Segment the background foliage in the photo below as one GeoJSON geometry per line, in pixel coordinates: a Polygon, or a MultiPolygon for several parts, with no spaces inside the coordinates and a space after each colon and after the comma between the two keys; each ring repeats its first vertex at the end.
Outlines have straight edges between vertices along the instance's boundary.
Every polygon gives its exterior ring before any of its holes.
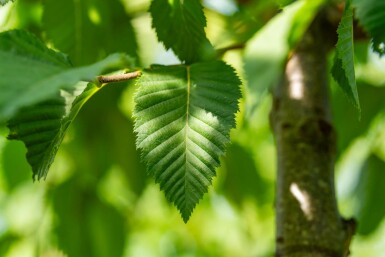
{"type": "MultiPolygon", "coordinates": [[[[300,31],[309,21],[301,13],[314,12],[316,3],[296,2],[278,14],[279,7],[292,1],[229,1],[203,1],[207,24],[206,31],[208,39],[215,48],[245,43],[245,50],[236,49],[225,53],[223,58],[237,69],[243,80],[249,81],[251,86],[242,88],[243,98],[237,118],[237,128],[231,131],[231,142],[211,188],[197,207],[188,224],[184,224],[176,210],[167,203],[158,186],[147,179],[145,169],[136,150],[133,123],[133,95],[137,88],[133,83],[122,83],[103,88],[88,101],[68,130],[48,177],[44,182],[32,183],[30,169],[25,159],[26,150],[21,142],[5,140],[8,131],[3,125],[0,129],[0,255],[9,257],[24,256],[205,256],[273,256],[275,155],[273,139],[269,129],[268,116],[271,100],[265,91],[279,76],[288,51],[299,32],[291,33],[293,22],[300,31]]],[[[383,201],[385,162],[385,106],[383,101],[385,80],[385,62],[372,52],[370,42],[355,43],[355,73],[361,108],[361,121],[343,93],[330,77],[334,120],[338,134],[337,187],[340,207],[344,216],[356,216],[360,225],[352,245],[352,256],[381,256],[385,251],[385,229],[383,201]]],[[[178,63],[176,56],[157,41],[149,12],[150,2],[146,0],[77,1],[19,0],[0,7],[0,31],[18,28],[28,30],[48,44],[68,54],[73,66],[88,65],[105,58],[112,52],[126,52],[136,59],[136,64],[145,67],[153,63],[166,64],[178,63]],[[66,26],[60,27],[58,20],[65,21],[66,26]]],[[[364,19],[378,43],[383,33],[378,30],[378,22],[364,19]]],[[[357,16],[364,15],[372,10],[361,6],[357,0],[357,16]]],[[[188,61],[194,55],[182,56],[183,52],[175,51],[177,56],[188,61]]],[[[207,46],[205,37],[200,37],[202,44],[207,46]]],[[[375,44],[375,50],[381,51],[380,44],[375,44]]],[[[0,69],[0,80],[6,75],[0,69]]]]}

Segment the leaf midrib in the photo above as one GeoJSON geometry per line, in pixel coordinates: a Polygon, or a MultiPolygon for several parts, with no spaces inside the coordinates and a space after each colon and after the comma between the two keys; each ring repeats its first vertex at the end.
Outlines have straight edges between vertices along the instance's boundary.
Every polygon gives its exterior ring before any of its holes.
{"type": "Polygon", "coordinates": [[[191,85],[191,79],[190,70],[190,66],[186,66],[187,84],[187,90],[186,109],[186,118],[185,137],[185,165],[184,184],[185,204],[187,208],[187,196],[188,198],[187,189],[187,166],[189,162],[188,159],[187,155],[188,151],[187,147],[188,143],[188,130],[190,129],[189,124],[190,101],[191,85]]]}

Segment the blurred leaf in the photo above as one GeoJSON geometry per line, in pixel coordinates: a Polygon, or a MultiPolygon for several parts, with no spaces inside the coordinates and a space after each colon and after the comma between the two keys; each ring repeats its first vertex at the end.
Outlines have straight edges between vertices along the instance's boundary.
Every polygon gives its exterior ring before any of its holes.
{"type": "Polygon", "coordinates": [[[25,158],[25,149],[24,145],[20,142],[14,142],[8,141],[5,146],[2,152],[2,156],[1,161],[3,173],[2,176],[4,179],[8,189],[10,191],[12,190],[21,183],[25,181],[30,179],[30,167],[27,162],[25,158]]]}
{"type": "Polygon", "coordinates": [[[124,52],[133,57],[137,57],[136,51],[137,46],[135,33],[130,20],[130,17],[126,14],[123,6],[119,0],[111,0],[107,1],[101,0],[75,1],[66,1],[44,0],[43,25],[47,33],[48,37],[53,43],[55,47],[64,52],[68,53],[75,66],[87,64],[97,61],[109,54],[115,52],[124,52]]]}
{"type": "Polygon", "coordinates": [[[297,0],[275,0],[276,3],[282,8],[286,6],[291,4],[297,0]]]}
{"type": "Polygon", "coordinates": [[[14,242],[20,240],[20,237],[12,234],[7,234],[0,236],[0,256],[7,256],[8,251],[10,248],[13,243],[14,245],[14,242]]]}
{"type": "Polygon", "coordinates": [[[123,251],[125,243],[125,220],[115,209],[110,206],[98,201],[94,201],[89,204],[87,212],[86,224],[88,235],[91,242],[91,246],[93,250],[93,256],[98,257],[112,256],[120,257],[123,255],[123,251]]]}
{"type": "Polygon", "coordinates": [[[228,198],[233,199],[233,202],[241,206],[243,200],[251,196],[259,206],[266,204],[269,199],[268,185],[260,175],[255,165],[251,152],[247,151],[247,149],[236,143],[232,143],[228,148],[226,152],[226,156],[224,160],[225,161],[226,173],[225,181],[223,186],[228,198]]]}
{"type": "Polygon", "coordinates": [[[175,0],[171,1],[167,0],[153,0],[151,4],[150,11],[153,19],[152,26],[156,31],[158,39],[162,42],[167,49],[172,49],[179,58],[180,60],[189,64],[195,62],[214,58],[215,53],[213,48],[207,38],[204,29],[206,25],[206,19],[203,12],[203,8],[198,0],[191,0],[187,1],[179,0],[175,0]]]}
{"type": "Polygon", "coordinates": [[[289,35],[293,19],[306,1],[299,1],[287,6],[282,12],[272,19],[252,38],[247,42],[244,56],[244,67],[248,83],[247,84],[245,99],[246,103],[246,113],[247,117],[251,117],[259,104],[262,98],[266,94],[268,87],[275,85],[282,75],[282,73],[289,49],[288,41],[287,39],[289,35]]]}
{"type": "Polygon", "coordinates": [[[336,47],[336,52],[333,66],[331,71],[334,78],[338,83],[341,88],[345,93],[349,99],[358,110],[360,112],[360,107],[355,78],[354,61],[353,36],[353,11],[349,0],[346,3],[344,12],[340,23],[337,30],[338,34],[338,39],[336,47]]]}
{"type": "MultiPolygon", "coordinates": [[[[101,91],[92,97],[82,109],[74,125],[76,136],[69,146],[70,150],[73,154],[78,169],[82,171],[82,175],[90,176],[94,179],[105,178],[107,172],[117,168],[123,170],[123,175],[121,183],[128,184],[125,189],[139,197],[146,184],[147,180],[145,164],[140,161],[140,152],[136,150],[132,117],[127,117],[122,114],[118,107],[122,93],[126,86],[125,83],[117,83],[112,86],[103,87],[101,91]]],[[[109,189],[112,194],[117,192],[109,189]]],[[[126,197],[122,195],[118,197],[126,197]]]]}
{"type": "Polygon", "coordinates": [[[58,186],[52,193],[52,201],[57,222],[55,229],[57,233],[59,246],[68,256],[122,257],[123,253],[125,238],[125,220],[117,211],[110,206],[103,203],[95,197],[96,193],[93,187],[89,187],[77,180],[72,179],[58,186]]]}
{"type": "Polygon", "coordinates": [[[0,33],[0,88],[1,92],[0,99],[0,122],[12,117],[20,108],[34,104],[53,96],[59,92],[59,89],[65,89],[71,90],[77,82],[82,80],[87,81],[92,81],[106,69],[114,67],[121,67],[130,61],[125,55],[119,54],[114,54],[99,62],[88,66],[77,68],[71,68],[69,62],[62,54],[49,49],[39,40],[33,35],[23,31],[14,30],[0,33]]]}
{"type": "Polygon", "coordinates": [[[70,92],[63,90],[57,96],[36,105],[23,109],[8,122],[8,126],[10,130],[8,138],[23,141],[27,148],[27,159],[33,170],[33,179],[38,179],[45,178],[68,128],[85,102],[93,95],[101,89],[90,82],[86,89],[84,84],[79,86],[74,92],[70,92]]]}
{"type": "Polygon", "coordinates": [[[136,106],[134,112],[135,122],[135,132],[138,133],[137,140],[137,147],[142,150],[142,159],[146,162],[148,171],[160,185],[161,189],[165,191],[166,196],[169,201],[175,204],[180,211],[184,221],[187,222],[195,206],[207,190],[215,173],[215,169],[219,164],[219,158],[224,152],[225,146],[229,141],[229,130],[235,126],[235,114],[238,109],[238,101],[241,96],[240,87],[241,82],[231,67],[222,62],[214,62],[199,63],[189,66],[157,66],[145,72],[138,81],[140,87],[135,97],[136,106]]]}
{"type": "Polygon", "coordinates": [[[385,205],[380,203],[383,203],[383,198],[385,194],[385,162],[377,157],[373,155],[367,160],[366,169],[362,170],[360,182],[358,192],[359,201],[360,205],[358,209],[358,219],[359,223],[358,229],[358,233],[362,235],[368,235],[375,231],[384,218],[385,216],[385,205]]]}
{"type": "MultiPolygon", "coordinates": [[[[385,58],[381,58],[378,54],[374,53],[370,48],[372,44],[366,41],[363,41],[354,43],[355,57],[355,66],[356,80],[359,81],[361,80],[373,86],[377,86],[381,87],[385,86],[385,58]]],[[[360,99],[361,97],[361,90],[360,92],[360,99]]]]}
{"type": "Polygon", "coordinates": [[[374,87],[365,83],[358,81],[358,85],[360,88],[360,101],[362,102],[361,117],[360,121],[357,118],[357,114],[354,108],[348,108],[351,106],[344,94],[341,90],[336,90],[332,96],[332,108],[336,130],[338,134],[338,149],[340,153],[344,151],[353,140],[358,137],[365,134],[369,129],[372,121],[380,111],[385,109],[385,103],[380,96],[385,95],[385,88],[381,87],[374,87]]]}
{"type": "MultiPolygon", "coordinates": [[[[70,66],[70,63],[66,55],[60,52],[55,51],[49,48],[39,39],[34,35],[23,30],[11,30],[0,33],[0,37],[1,39],[0,44],[1,54],[7,54],[20,58],[22,57],[35,60],[45,64],[49,64],[55,66],[66,68],[70,66]]],[[[3,65],[7,63],[2,59],[3,65]]],[[[22,68],[18,71],[21,72],[22,68]]]]}
{"type": "Polygon", "coordinates": [[[356,15],[360,23],[369,33],[372,37],[373,49],[376,52],[381,56],[385,54],[385,18],[384,20],[385,12],[385,1],[379,0],[353,0],[354,7],[356,8],[356,15]]]}
{"type": "Polygon", "coordinates": [[[291,30],[288,39],[289,44],[291,48],[295,47],[299,40],[301,39],[311,23],[314,19],[318,12],[320,8],[326,1],[327,0],[313,0],[311,1],[305,1],[305,2],[297,12],[294,18],[293,18],[291,30]]]}

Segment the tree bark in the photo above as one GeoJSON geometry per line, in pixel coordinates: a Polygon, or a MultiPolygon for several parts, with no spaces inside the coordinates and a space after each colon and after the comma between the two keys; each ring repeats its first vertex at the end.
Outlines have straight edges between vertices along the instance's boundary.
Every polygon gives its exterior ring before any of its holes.
{"type": "Polygon", "coordinates": [[[328,79],[327,54],[331,46],[330,41],[330,29],[322,18],[317,17],[291,55],[285,67],[285,74],[273,93],[273,108],[271,112],[271,124],[275,137],[278,157],[276,195],[276,256],[285,257],[340,257],[348,255],[350,241],[355,227],[354,220],[343,220],[339,213],[336,200],[334,185],[334,171],[336,134],[332,124],[328,96],[328,79]]]}

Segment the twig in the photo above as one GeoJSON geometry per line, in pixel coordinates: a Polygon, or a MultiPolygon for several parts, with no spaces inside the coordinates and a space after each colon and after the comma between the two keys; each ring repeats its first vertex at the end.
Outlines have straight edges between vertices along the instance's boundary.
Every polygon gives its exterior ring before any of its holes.
{"type": "Polygon", "coordinates": [[[224,55],[227,51],[234,50],[244,49],[245,45],[244,43],[237,43],[239,44],[232,45],[222,48],[217,49],[216,52],[217,50],[217,55],[220,56],[224,55]]]}
{"type": "Polygon", "coordinates": [[[350,248],[351,242],[353,237],[356,232],[357,226],[357,221],[353,218],[349,218],[351,219],[342,219],[343,225],[345,232],[344,252],[344,254],[343,256],[345,257],[349,256],[350,252],[350,248]]]}
{"type": "Polygon", "coordinates": [[[98,76],[97,79],[101,84],[105,83],[120,82],[125,81],[139,77],[142,74],[141,71],[135,71],[133,72],[126,73],[122,74],[106,75],[104,75],[98,76]]]}

